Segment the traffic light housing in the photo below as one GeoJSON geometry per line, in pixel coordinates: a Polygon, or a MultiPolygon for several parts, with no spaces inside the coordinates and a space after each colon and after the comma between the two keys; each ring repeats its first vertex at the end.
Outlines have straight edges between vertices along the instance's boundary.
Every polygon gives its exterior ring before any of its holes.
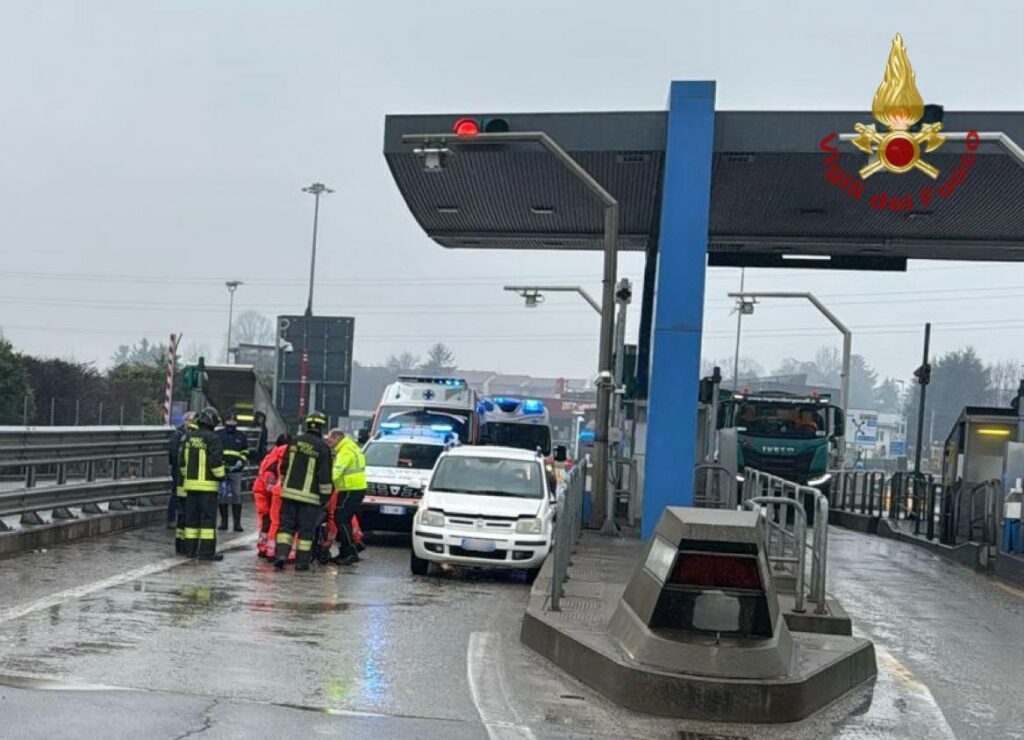
{"type": "Polygon", "coordinates": [[[461,117],[454,122],[452,129],[455,134],[459,136],[471,137],[483,133],[504,133],[510,131],[509,123],[506,119],[500,118],[487,118],[461,117]]]}
{"type": "Polygon", "coordinates": [[[931,373],[931,367],[930,363],[925,363],[913,372],[918,384],[924,386],[928,385],[930,383],[931,373]]]}

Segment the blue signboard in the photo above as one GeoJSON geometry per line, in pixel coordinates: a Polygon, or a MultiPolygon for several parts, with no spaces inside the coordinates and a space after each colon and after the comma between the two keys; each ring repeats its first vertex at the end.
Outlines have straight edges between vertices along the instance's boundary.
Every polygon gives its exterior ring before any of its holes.
{"type": "Polygon", "coordinates": [[[903,438],[895,437],[891,440],[890,447],[890,456],[893,457],[906,456],[906,440],[903,438]]]}

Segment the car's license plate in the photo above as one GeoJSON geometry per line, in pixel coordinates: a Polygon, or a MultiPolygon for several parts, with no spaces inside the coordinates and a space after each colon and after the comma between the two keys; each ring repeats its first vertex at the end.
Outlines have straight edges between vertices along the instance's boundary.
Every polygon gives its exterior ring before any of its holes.
{"type": "Polygon", "coordinates": [[[470,539],[462,539],[462,548],[468,551],[489,553],[496,551],[496,543],[490,540],[470,539]]]}
{"type": "Polygon", "coordinates": [[[406,507],[402,506],[398,506],[380,505],[380,511],[382,514],[395,515],[402,515],[406,514],[406,507]]]}

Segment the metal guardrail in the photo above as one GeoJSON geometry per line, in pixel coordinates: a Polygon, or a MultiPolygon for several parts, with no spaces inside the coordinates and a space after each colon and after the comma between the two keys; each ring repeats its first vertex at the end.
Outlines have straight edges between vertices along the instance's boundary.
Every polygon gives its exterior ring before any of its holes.
{"type": "Polygon", "coordinates": [[[953,531],[957,538],[965,533],[968,542],[973,542],[991,546],[998,546],[1001,540],[1000,524],[1003,502],[1005,495],[1002,480],[992,479],[975,485],[968,489],[961,488],[957,491],[953,512],[953,531]],[[968,501],[966,512],[962,506],[962,499],[966,491],[968,501]],[[977,502],[981,502],[980,511],[977,502]]]}
{"type": "Polygon", "coordinates": [[[967,542],[998,546],[1000,539],[999,524],[1004,494],[1002,482],[995,479],[967,487],[961,484],[951,489],[940,482],[933,475],[899,471],[888,476],[882,471],[841,470],[832,472],[833,480],[831,508],[872,517],[912,522],[913,534],[951,546],[967,542]]]}
{"type": "MultiPolygon", "coordinates": [[[[163,426],[147,427],[50,427],[44,428],[0,427],[0,479],[11,487],[0,490],[0,516],[20,516],[21,525],[36,525],[45,523],[39,512],[50,510],[54,519],[72,519],[71,507],[82,507],[85,513],[102,513],[99,504],[106,503],[112,510],[124,510],[131,504],[148,505],[147,497],[168,494],[169,480],[166,464],[171,429],[163,426]]],[[[0,520],[0,532],[11,528],[0,520]]]]}
{"type": "Polygon", "coordinates": [[[806,547],[800,544],[806,542],[806,517],[802,504],[793,499],[785,497],[768,496],[749,499],[742,505],[749,510],[761,510],[767,523],[766,550],[769,563],[778,569],[788,564],[795,564],[795,600],[793,612],[804,613],[804,579],[806,555],[806,547]],[[783,524],[789,517],[782,512],[793,511],[794,525],[791,530],[783,524]]]}
{"type": "Polygon", "coordinates": [[[564,494],[562,505],[555,523],[554,539],[551,554],[553,561],[550,598],[548,611],[560,611],[560,602],[571,559],[572,549],[578,541],[583,529],[583,500],[588,472],[588,465],[585,458],[573,466],[563,482],[564,494]]]}
{"type": "Polygon", "coordinates": [[[760,507],[768,525],[769,534],[773,531],[782,533],[777,541],[783,547],[773,555],[770,546],[774,539],[769,535],[769,561],[781,565],[796,562],[797,604],[802,606],[804,581],[809,580],[808,599],[815,603],[814,614],[827,614],[826,591],[828,545],[828,522],[829,502],[819,489],[790,481],[749,467],[744,470],[740,504],[746,508],[760,507]],[[801,543],[809,553],[786,555],[785,546],[788,537],[794,548],[801,543]],[[807,510],[814,512],[813,535],[810,543],[806,542],[807,510]],[[803,578],[808,554],[811,565],[810,579],[803,578]],[[795,512],[790,522],[789,511],[795,512]]]}

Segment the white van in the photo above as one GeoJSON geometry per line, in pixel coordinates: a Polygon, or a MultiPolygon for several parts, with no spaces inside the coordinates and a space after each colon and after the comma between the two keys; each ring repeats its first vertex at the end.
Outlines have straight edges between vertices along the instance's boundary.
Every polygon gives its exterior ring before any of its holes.
{"type": "Polygon", "coordinates": [[[556,492],[550,489],[543,456],[537,452],[503,447],[469,446],[450,450],[440,455],[413,522],[411,569],[415,575],[426,575],[431,562],[475,567],[523,569],[532,582],[551,549],[557,507],[556,492]]]}

